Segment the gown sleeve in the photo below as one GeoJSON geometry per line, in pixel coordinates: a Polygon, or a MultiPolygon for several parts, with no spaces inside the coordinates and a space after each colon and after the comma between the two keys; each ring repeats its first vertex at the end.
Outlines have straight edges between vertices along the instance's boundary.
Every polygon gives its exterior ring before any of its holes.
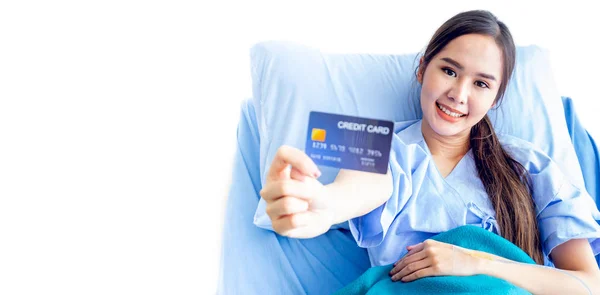
{"type": "Polygon", "coordinates": [[[542,248],[546,261],[552,262],[549,255],[555,247],[572,239],[587,239],[591,245],[594,255],[598,255],[600,251],[600,213],[595,203],[585,189],[572,184],[554,161],[541,151],[528,144],[520,144],[518,148],[513,144],[511,148],[515,157],[529,172],[531,178],[532,194],[535,203],[538,225],[541,235],[542,248]]]}

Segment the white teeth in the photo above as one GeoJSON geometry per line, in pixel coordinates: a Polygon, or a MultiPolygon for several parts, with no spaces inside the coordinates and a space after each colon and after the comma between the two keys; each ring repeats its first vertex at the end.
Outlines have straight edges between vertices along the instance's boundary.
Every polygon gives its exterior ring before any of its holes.
{"type": "Polygon", "coordinates": [[[441,105],[437,103],[436,104],[440,110],[441,110],[448,115],[456,118],[461,117],[464,115],[452,112],[441,105]]]}

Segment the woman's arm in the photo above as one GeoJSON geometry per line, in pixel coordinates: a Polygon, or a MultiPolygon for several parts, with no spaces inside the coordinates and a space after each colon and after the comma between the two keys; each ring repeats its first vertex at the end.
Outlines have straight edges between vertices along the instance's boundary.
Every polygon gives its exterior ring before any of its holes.
{"type": "Polygon", "coordinates": [[[534,294],[591,294],[600,294],[600,271],[594,258],[592,250],[587,240],[583,239],[579,239],[566,242],[558,246],[552,251],[551,255],[555,265],[558,269],[527,264],[508,262],[504,259],[495,259],[491,260],[483,259],[479,269],[479,273],[488,275],[503,279],[534,294]]]}
{"type": "Polygon", "coordinates": [[[333,183],[325,186],[327,196],[333,199],[334,205],[332,209],[334,210],[334,224],[346,221],[366,214],[385,203],[390,197],[393,191],[392,182],[392,178],[390,170],[386,175],[350,170],[343,170],[342,168],[333,183]]]}
{"type": "Polygon", "coordinates": [[[435,276],[468,276],[482,274],[500,278],[524,289],[534,294],[600,294],[600,272],[594,258],[591,246],[586,239],[572,239],[554,248],[551,255],[558,269],[532,264],[527,264],[509,260],[481,251],[472,250],[433,240],[427,240],[421,243],[407,247],[408,253],[396,263],[390,272],[393,281],[410,282],[421,278],[435,276]]]}

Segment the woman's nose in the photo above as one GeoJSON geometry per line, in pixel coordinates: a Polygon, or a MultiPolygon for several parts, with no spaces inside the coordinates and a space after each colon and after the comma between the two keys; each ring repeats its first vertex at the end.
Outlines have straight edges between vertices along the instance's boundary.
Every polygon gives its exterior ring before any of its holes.
{"type": "Polygon", "coordinates": [[[452,87],[449,93],[448,94],[449,98],[459,104],[466,104],[468,100],[468,84],[464,82],[457,81],[452,87]]]}

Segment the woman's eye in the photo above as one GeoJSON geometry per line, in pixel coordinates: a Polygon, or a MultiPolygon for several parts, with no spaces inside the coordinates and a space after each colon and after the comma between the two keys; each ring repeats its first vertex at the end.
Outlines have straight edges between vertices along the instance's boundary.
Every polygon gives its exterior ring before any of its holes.
{"type": "Polygon", "coordinates": [[[448,75],[454,77],[456,77],[456,73],[453,70],[446,68],[441,69],[448,75]]]}
{"type": "Polygon", "coordinates": [[[476,81],[475,83],[478,87],[485,88],[489,88],[487,84],[481,81],[476,81]]]}

